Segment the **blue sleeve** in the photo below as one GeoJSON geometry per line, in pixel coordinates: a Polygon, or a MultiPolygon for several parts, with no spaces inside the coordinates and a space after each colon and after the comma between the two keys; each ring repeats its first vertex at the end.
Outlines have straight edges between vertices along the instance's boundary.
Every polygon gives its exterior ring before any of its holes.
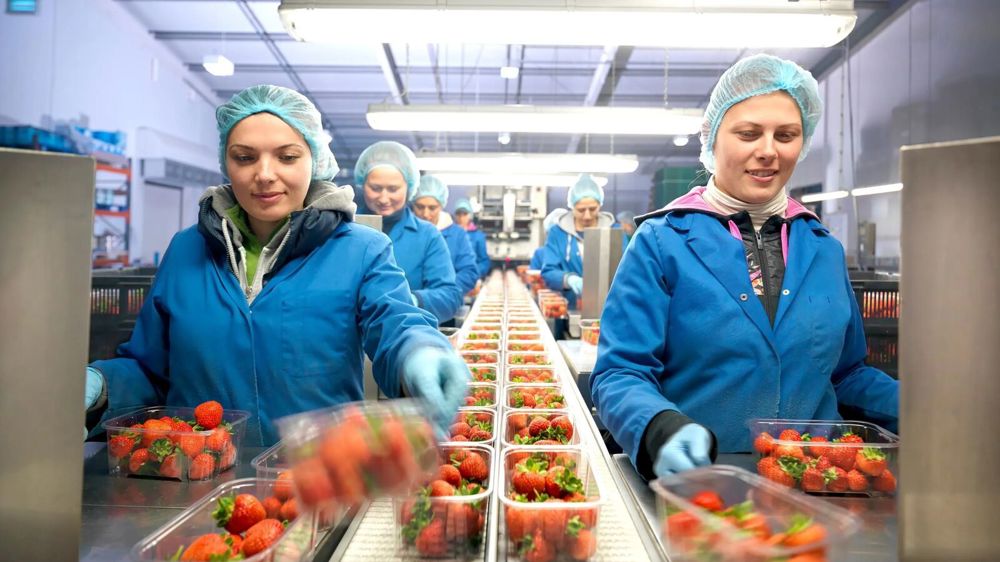
{"type": "Polygon", "coordinates": [[[408,356],[419,348],[429,346],[451,349],[448,341],[436,328],[437,322],[431,314],[411,304],[409,288],[403,270],[396,265],[388,238],[383,237],[370,243],[366,251],[364,273],[359,293],[358,307],[365,351],[372,360],[374,377],[385,394],[390,397],[399,397],[401,392],[400,377],[402,366],[408,356]]]}
{"type": "Polygon", "coordinates": [[[656,232],[646,224],[637,233],[633,242],[625,252],[613,281],[602,315],[598,358],[590,381],[592,396],[600,417],[635,465],[645,430],[655,416],[665,410],[679,411],[677,406],[661,394],[660,379],[666,375],[663,359],[667,354],[668,313],[671,301],[665,268],[661,260],[656,232]]]}
{"type": "Polygon", "coordinates": [[[475,242],[475,250],[477,254],[477,260],[480,277],[485,277],[489,274],[491,266],[491,261],[488,253],[485,234],[480,231],[476,231],[475,242]]]}
{"type": "Polygon", "coordinates": [[[857,409],[868,419],[893,431],[898,431],[899,399],[899,382],[880,370],[864,363],[867,353],[867,347],[860,310],[851,288],[849,278],[845,270],[844,280],[852,310],[851,317],[839,362],[831,377],[839,404],[857,409]]]}
{"type": "Polygon", "coordinates": [[[469,241],[469,237],[463,229],[458,228],[456,239],[452,249],[456,250],[452,254],[453,266],[456,273],[456,282],[462,295],[466,294],[474,288],[480,276],[479,269],[469,241]]]}
{"type": "Polygon", "coordinates": [[[566,235],[560,228],[554,227],[548,231],[547,243],[542,247],[541,266],[541,275],[547,287],[552,290],[561,291],[565,289],[564,279],[569,270],[565,258],[566,235]]]}
{"type": "Polygon", "coordinates": [[[533,270],[540,270],[542,265],[542,255],[544,248],[540,247],[533,252],[532,257],[530,261],[529,268],[533,270]]]}
{"type": "Polygon", "coordinates": [[[428,224],[422,264],[423,270],[423,287],[412,292],[416,295],[420,307],[428,311],[436,317],[439,323],[452,319],[462,304],[463,294],[456,283],[455,272],[445,241],[436,228],[428,224]]]}

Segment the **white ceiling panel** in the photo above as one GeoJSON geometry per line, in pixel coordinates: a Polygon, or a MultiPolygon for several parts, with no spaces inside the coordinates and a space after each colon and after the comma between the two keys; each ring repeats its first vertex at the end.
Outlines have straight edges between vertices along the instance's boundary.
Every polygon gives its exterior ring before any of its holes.
{"type": "Polygon", "coordinates": [[[225,1],[210,2],[204,1],[151,1],[149,2],[124,2],[123,5],[132,13],[151,31],[208,31],[231,32],[254,32],[252,25],[235,2],[225,1]]]}
{"type": "Polygon", "coordinates": [[[264,43],[247,41],[232,41],[223,43],[219,41],[171,41],[164,43],[186,63],[195,63],[200,64],[204,55],[222,54],[237,64],[272,64],[276,63],[275,59],[264,43]]]}
{"type": "Polygon", "coordinates": [[[291,64],[320,65],[368,66],[379,64],[375,46],[339,45],[297,42],[277,42],[279,48],[291,64]]]}

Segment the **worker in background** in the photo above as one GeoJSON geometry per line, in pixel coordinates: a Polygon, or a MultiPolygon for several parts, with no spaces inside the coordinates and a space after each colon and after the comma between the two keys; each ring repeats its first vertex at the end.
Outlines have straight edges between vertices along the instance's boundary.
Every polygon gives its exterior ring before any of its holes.
{"type": "Polygon", "coordinates": [[[546,286],[553,290],[561,290],[570,303],[570,307],[574,309],[583,287],[583,230],[587,228],[613,226],[615,222],[614,216],[600,210],[604,200],[604,192],[589,174],[583,174],[568,192],[567,201],[570,212],[562,215],[548,231],[546,243],[543,247],[541,273],[546,286]]]}
{"type": "Polygon", "coordinates": [[[450,214],[442,209],[448,202],[449,191],[448,186],[432,175],[424,175],[420,180],[419,185],[411,197],[412,209],[418,217],[436,226],[446,243],[456,275],[456,282],[462,294],[467,294],[474,289],[479,279],[479,270],[465,229],[455,223],[450,214]]]}
{"type": "Polygon", "coordinates": [[[711,174],[707,187],[697,187],[659,211],[638,218],[639,227],[619,266],[601,318],[600,351],[591,381],[592,393],[601,418],[643,476],[660,476],[711,463],[715,453],[751,452],[753,443],[746,426],[750,418],[839,420],[838,408],[847,408],[894,431],[898,419],[898,381],[865,363],[866,345],[861,316],[846,272],[844,248],[814,214],[786,195],[785,188],[797,163],[805,157],[823,107],[813,75],[794,63],[768,55],[756,55],[739,61],[724,73],[714,90],[704,115],[700,161],[711,174]]]}
{"type": "Polygon", "coordinates": [[[627,246],[631,239],[635,231],[635,223],[634,225],[635,215],[630,211],[621,211],[616,216],[617,220],[625,235],[625,245],[627,246]]]}
{"type": "Polygon", "coordinates": [[[455,270],[444,238],[434,225],[418,219],[407,204],[408,196],[418,188],[420,178],[414,153],[398,142],[380,141],[366,148],[358,158],[354,171],[361,212],[379,214],[382,218],[382,231],[390,236],[396,261],[405,273],[416,305],[432,313],[439,323],[452,319],[462,304],[463,291],[457,286],[455,270]]]}
{"type": "MultiPolygon", "coordinates": [[[[548,232],[558,219],[571,211],[564,208],[558,208],[548,214],[543,221],[542,225],[544,237],[547,241],[548,232]]],[[[536,249],[533,253],[528,267],[533,270],[541,270],[542,266],[542,256],[544,252],[544,242],[543,245],[536,249]]]]}
{"type": "Polygon", "coordinates": [[[96,361],[86,369],[85,408],[112,417],[145,405],[194,406],[213,399],[228,409],[243,409],[252,414],[245,439],[250,446],[272,446],[279,438],[273,422],[279,417],[363,399],[363,353],[372,358],[374,375],[383,393],[394,398],[406,393],[424,398],[440,430],[447,427],[464,397],[469,374],[430,314],[414,306],[402,270],[395,264],[389,237],[354,223],[353,190],[331,183],[338,170],[318,110],[301,94],[282,87],[260,85],[239,92],[216,111],[221,171],[229,183],[208,188],[201,198],[198,224],[174,235],[128,342],[119,347],[116,358],[96,361]]]}
{"type": "Polygon", "coordinates": [[[474,215],[471,204],[468,199],[462,198],[457,201],[455,207],[454,217],[459,226],[463,227],[467,233],[476,258],[480,278],[485,278],[489,273],[491,266],[490,258],[487,252],[486,237],[485,233],[473,222],[474,215]]]}

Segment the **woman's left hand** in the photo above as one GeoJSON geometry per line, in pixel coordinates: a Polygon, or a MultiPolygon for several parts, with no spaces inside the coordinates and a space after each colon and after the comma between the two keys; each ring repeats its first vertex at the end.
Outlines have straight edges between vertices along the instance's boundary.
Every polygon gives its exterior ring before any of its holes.
{"type": "Polygon", "coordinates": [[[470,374],[467,366],[457,354],[452,351],[434,347],[425,347],[408,356],[403,368],[403,384],[410,394],[424,399],[434,424],[440,434],[445,434],[453,421],[467,393],[470,374]]]}

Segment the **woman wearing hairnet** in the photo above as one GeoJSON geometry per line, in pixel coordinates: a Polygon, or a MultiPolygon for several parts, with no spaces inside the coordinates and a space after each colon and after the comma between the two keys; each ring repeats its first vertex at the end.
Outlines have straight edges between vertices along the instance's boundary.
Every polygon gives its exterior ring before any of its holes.
{"type": "Polygon", "coordinates": [[[604,193],[590,175],[584,173],[568,192],[567,201],[570,211],[559,217],[554,226],[547,231],[547,239],[543,248],[541,273],[546,286],[553,290],[563,290],[564,296],[569,300],[571,308],[575,308],[577,299],[582,292],[583,282],[583,250],[582,245],[584,228],[611,227],[616,222],[612,214],[599,211],[604,200],[604,193]]]}
{"type": "Polygon", "coordinates": [[[456,277],[456,282],[462,295],[466,294],[474,288],[479,278],[479,271],[465,229],[455,223],[450,214],[442,209],[448,202],[449,187],[432,175],[423,175],[417,188],[411,197],[412,208],[418,217],[436,226],[446,243],[456,277]]]}
{"type": "Polygon", "coordinates": [[[893,429],[898,419],[898,381],[865,364],[866,346],[861,317],[847,275],[843,247],[810,211],[785,195],[785,187],[797,163],[804,157],[822,111],[816,82],[809,72],[788,61],[763,54],[741,60],[724,73],[712,94],[703,122],[701,161],[712,175],[707,186],[696,188],[659,211],[637,218],[638,228],[620,264],[603,312],[599,355],[590,384],[600,416],[640,472],[649,478],[708,464],[716,453],[752,451],[747,422],[750,418],[839,419],[838,405],[859,411],[867,418],[893,429]]]}
{"type": "Polygon", "coordinates": [[[480,278],[485,278],[489,273],[491,265],[490,258],[487,251],[485,232],[484,234],[473,221],[473,212],[471,202],[467,199],[463,198],[456,201],[454,216],[456,223],[466,231],[475,256],[480,278]]]}
{"type": "Polygon", "coordinates": [[[383,392],[393,398],[405,393],[425,398],[438,428],[447,427],[464,396],[469,373],[429,314],[412,305],[404,274],[394,262],[389,237],[355,224],[352,189],[331,183],[338,170],[316,108],[303,95],[283,87],[260,85],[239,92],[217,110],[220,167],[229,183],[208,188],[201,199],[198,224],[174,235],[128,342],[120,347],[116,358],[94,362],[87,370],[85,407],[106,409],[105,418],[147,405],[193,406],[210,399],[252,413],[246,436],[250,445],[271,445],[279,439],[273,421],[283,416],[363,398],[362,357],[365,352],[373,359],[374,374],[383,392]]]}
{"type": "Polygon", "coordinates": [[[380,141],[366,148],[359,157],[353,169],[363,211],[380,215],[382,219],[382,231],[391,238],[394,257],[404,272],[412,294],[413,303],[434,315],[439,323],[452,319],[462,303],[463,294],[456,282],[456,274],[444,239],[435,226],[418,219],[406,204],[409,195],[415,192],[419,185],[420,177],[413,151],[394,141],[380,141]]]}
{"type": "MultiPolygon", "coordinates": [[[[543,221],[543,231],[547,239],[548,233],[552,226],[563,216],[570,213],[569,209],[561,208],[557,208],[548,214],[543,221]]],[[[545,247],[544,245],[535,250],[529,263],[529,268],[533,270],[541,270],[542,266],[542,257],[544,253],[545,247]]]]}

